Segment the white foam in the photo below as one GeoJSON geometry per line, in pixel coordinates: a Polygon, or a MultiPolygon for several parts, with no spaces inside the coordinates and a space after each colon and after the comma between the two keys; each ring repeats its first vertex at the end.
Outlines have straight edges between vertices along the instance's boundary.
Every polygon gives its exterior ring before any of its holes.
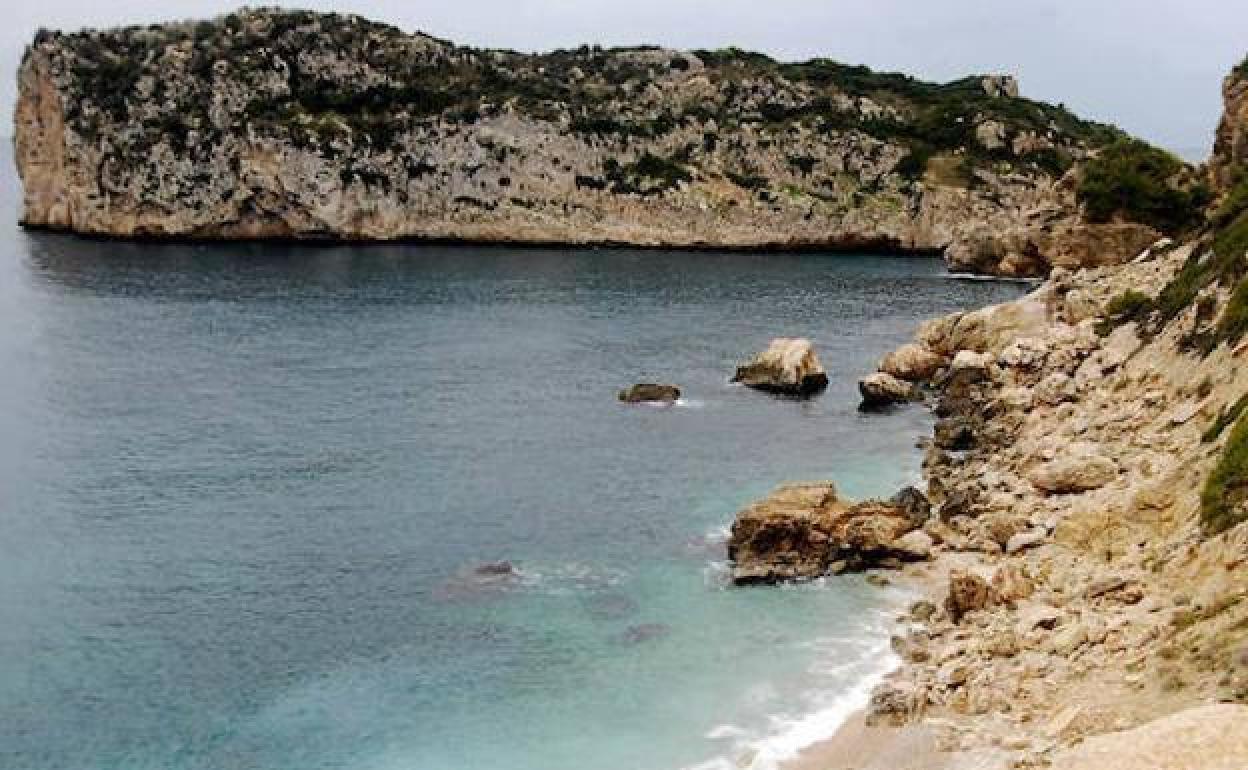
{"type": "Polygon", "coordinates": [[[694,399],[680,398],[673,403],[677,407],[695,409],[701,409],[706,406],[706,402],[699,399],[694,399]]]}
{"type": "Polygon", "coordinates": [[[778,714],[770,716],[768,725],[761,735],[731,725],[715,727],[706,737],[713,739],[732,739],[731,751],[683,770],[777,770],[781,763],[794,759],[806,748],[832,737],[851,715],[866,706],[872,689],[900,663],[887,642],[887,610],[873,614],[860,628],[861,633],[851,636],[825,637],[810,643],[811,647],[826,652],[811,664],[810,673],[827,682],[844,682],[848,687],[810,694],[811,711],[798,715],[778,714]],[[853,651],[846,657],[847,647],[853,651]]]}

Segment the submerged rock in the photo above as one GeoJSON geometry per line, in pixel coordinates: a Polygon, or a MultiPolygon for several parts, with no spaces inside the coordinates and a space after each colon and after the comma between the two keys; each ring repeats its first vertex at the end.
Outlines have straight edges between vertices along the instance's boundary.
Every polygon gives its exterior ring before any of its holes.
{"type": "Polygon", "coordinates": [[[860,380],[858,386],[862,401],[861,407],[865,409],[874,409],[894,404],[911,402],[921,400],[922,396],[918,389],[911,383],[904,381],[884,372],[876,372],[860,380]]]}
{"type": "Polygon", "coordinates": [[[440,601],[456,601],[487,598],[510,590],[518,584],[521,576],[519,571],[511,562],[505,561],[487,562],[463,567],[434,590],[433,597],[440,601]]]}
{"type": "Polygon", "coordinates": [[[639,383],[619,392],[618,399],[623,402],[630,403],[656,402],[669,403],[677,401],[681,396],[681,390],[676,386],[667,384],[639,383]]]}
{"type": "Polygon", "coordinates": [[[754,357],[750,362],[738,367],[732,381],[764,391],[798,395],[807,395],[821,391],[828,386],[828,377],[809,340],[797,338],[777,338],[772,340],[768,348],[754,357]]]}
{"type": "Polygon", "coordinates": [[[662,623],[645,623],[631,626],[615,638],[618,642],[629,645],[642,643],[667,636],[671,631],[671,627],[662,623]]]}

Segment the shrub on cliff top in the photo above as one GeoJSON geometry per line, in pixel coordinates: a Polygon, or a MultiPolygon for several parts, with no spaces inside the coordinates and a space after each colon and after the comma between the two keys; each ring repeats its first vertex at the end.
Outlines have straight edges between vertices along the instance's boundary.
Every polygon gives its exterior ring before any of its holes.
{"type": "Polygon", "coordinates": [[[1199,223],[1210,194],[1203,186],[1182,181],[1184,165],[1176,156],[1138,140],[1121,139],[1109,145],[1086,165],[1077,192],[1079,201],[1086,207],[1087,217],[1092,222],[1103,223],[1119,218],[1150,225],[1161,231],[1173,234],[1199,223]]]}
{"type": "Polygon", "coordinates": [[[1219,461],[1207,480],[1201,494],[1201,525],[1206,535],[1215,535],[1225,531],[1248,518],[1245,505],[1248,501],[1248,417],[1241,416],[1235,423],[1219,461]]]}

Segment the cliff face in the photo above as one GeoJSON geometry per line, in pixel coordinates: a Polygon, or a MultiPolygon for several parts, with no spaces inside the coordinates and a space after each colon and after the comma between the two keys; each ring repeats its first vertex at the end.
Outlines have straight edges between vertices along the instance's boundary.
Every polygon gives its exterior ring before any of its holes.
{"type": "MultiPolygon", "coordinates": [[[[1078,119],[1062,109],[1020,98],[1010,77],[977,77],[938,86],[821,60],[789,65],[733,49],[714,52],[587,48],[535,56],[462,47],[348,16],[250,9],[211,21],[71,34],[41,32],[21,62],[16,157],[25,188],[24,224],[106,236],[347,239],[448,238],[491,241],[742,247],[863,246],[936,251],[981,229],[1063,232],[1073,225],[1076,209],[1069,169],[1116,132],[1078,119]]],[[[1036,274],[1048,268],[1043,248],[1002,267],[990,254],[968,269],[1036,274]]]]}
{"type": "Polygon", "coordinates": [[[1213,170],[1220,184],[1199,232],[1167,244],[1157,244],[1123,265],[1053,271],[1048,281],[1019,301],[936,319],[920,328],[915,342],[881,362],[885,370],[923,382],[935,398],[938,422],[923,465],[934,514],[922,527],[935,544],[926,573],[942,602],[916,604],[912,627],[892,642],[906,663],[872,697],[872,721],[924,724],[982,767],[1120,767],[1195,768],[1248,766],[1248,615],[1244,580],[1248,554],[1248,319],[1248,158],[1242,138],[1248,134],[1244,95],[1248,70],[1230,77],[1213,170]],[[1198,739],[1190,726],[1217,719],[1211,735],[1198,739]],[[904,362],[926,359],[939,363],[918,372],[904,362]]]}
{"type": "Polygon", "coordinates": [[[1235,180],[1236,169],[1248,166],[1248,59],[1224,79],[1223,87],[1224,113],[1217,129],[1213,154],[1209,165],[1215,186],[1223,188],[1231,186],[1235,180]]]}

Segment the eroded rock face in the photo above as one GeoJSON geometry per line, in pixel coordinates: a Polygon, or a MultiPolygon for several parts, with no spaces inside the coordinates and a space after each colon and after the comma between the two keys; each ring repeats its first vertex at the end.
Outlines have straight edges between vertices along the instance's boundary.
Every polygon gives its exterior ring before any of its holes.
{"type": "Polygon", "coordinates": [[[619,392],[618,399],[623,402],[630,403],[656,402],[665,403],[673,403],[681,398],[681,390],[674,385],[645,383],[639,383],[619,392]]]}
{"type": "Polygon", "coordinates": [[[895,505],[878,501],[850,503],[839,498],[830,481],[785,485],[739,513],[734,522],[728,546],[729,558],[734,562],[733,579],[737,584],[770,583],[819,577],[830,572],[857,571],[901,561],[927,558],[931,549],[931,540],[903,539],[917,527],[910,515],[895,505]]]}
{"type": "Polygon", "coordinates": [[[1210,162],[1210,171],[1215,188],[1226,190],[1233,184],[1235,168],[1248,165],[1248,68],[1241,66],[1224,80],[1222,90],[1224,109],[1216,134],[1214,147],[1210,162]]]}
{"type": "Polygon", "coordinates": [[[1146,225],[1131,223],[1092,224],[1081,222],[1074,216],[1063,214],[1064,218],[1059,225],[1029,225],[1013,229],[983,228],[959,237],[944,252],[951,271],[992,274],[1019,277],[1045,275],[1054,267],[1074,269],[1127,263],[1162,237],[1161,233],[1146,225]]]}
{"type": "Polygon", "coordinates": [[[733,381],[759,390],[796,395],[808,395],[825,389],[828,384],[828,377],[809,340],[805,339],[776,338],[772,340],[767,349],[736,370],[733,381]]]}
{"type": "MultiPolygon", "coordinates": [[[[484,241],[689,247],[851,248],[938,251],[976,226],[1017,227],[1036,209],[1074,212],[1073,198],[1041,161],[1055,149],[1080,160],[1100,138],[1091,125],[1065,119],[1041,136],[998,103],[1014,99],[1011,81],[989,76],[983,92],[961,93],[957,120],[991,120],[995,153],[1012,157],[1015,173],[995,174],[998,157],[977,160],[974,181],[905,168],[909,147],[884,126],[911,123],[936,103],[921,90],[899,91],[884,77],[857,90],[828,75],[828,62],[786,66],[751,57],[747,82],[739,81],[740,57],[659,49],[578,49],[538,56],[460,46],[347,15],[248,8],[220,19],[74,34],[40,32],[20,64],[15,156],[25,189],[22,219],[26,224],[105,236],[140,237],[345,239],[448,238],[484,241]]],[[[939,147],[948,161],[969,148],[939,147]]],[[[1033,103],[1033,109],[1056,119],[1056,108],[1033,103]]]]}

